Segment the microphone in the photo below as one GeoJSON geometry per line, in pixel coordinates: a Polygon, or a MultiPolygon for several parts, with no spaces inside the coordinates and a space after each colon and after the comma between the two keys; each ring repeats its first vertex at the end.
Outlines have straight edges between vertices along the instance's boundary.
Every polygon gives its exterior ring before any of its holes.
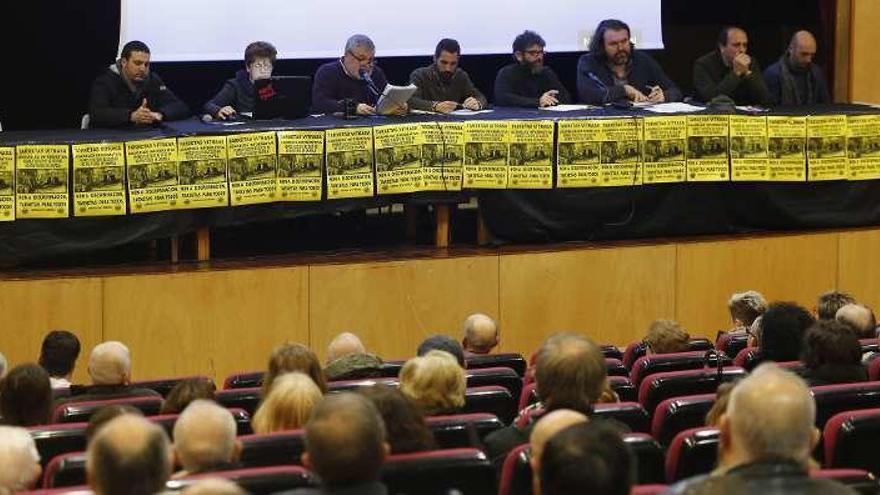
{"type": "Polygon", "coordinates": [[[377,97],[380,95],[380,92],[375,84],[372,79],[369,73],[366,69],[362,68],[359,71],[360,77],[366,82],[368,87],[373,94],[377,97]]]}

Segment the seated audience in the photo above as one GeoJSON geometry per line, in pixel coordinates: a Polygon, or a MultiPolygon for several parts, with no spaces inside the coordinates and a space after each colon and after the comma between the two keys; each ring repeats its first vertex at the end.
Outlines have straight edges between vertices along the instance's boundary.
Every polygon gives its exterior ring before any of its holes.
{"type": "Polygon", "coordinates": [[[733,389],[727,411],[720,419],[719,467],[709,475],[701,475],[679,482],[668,490],[672,494],[720,494],[790,493],[841,494],[854,492],[834,481],[820,478],[813,479],[809,477],[810,456],[821,435],[815,426],[816,407],[809,390],[801,378],[770,363],[760,366],[733,389]]]}
{"type": "Polygon", "coordinates": [[[304,345],[297,343],[285,343],[275,348],[270,357],[266,372],[263,378],[262,389],[262,396],[265,397],[269,392],[276,377],[289,372],[299,372],[307,374],[324,394],[327,390],[326,379],[319,360],[313,351],[304,345]]]}
{"type": "Polygon", "coordinates": [[[632,454],[623,441],[618,430],[603,422],[588,422],[569,426],[550,438],[546,444],[541,455],[539,476],[540,480],[539,490],[535,495],[565,495],[578,493],[596,495],[628,495],[634,483],[636,464],[632,454]]]}
{"type": "Polygon", "coordinates": [[[92,350],[88,365],[88,372],[92,381],[92,385],[84,387],[76,386],[71,387],[72,396],[57,400],[56,404],[74,401],[79,402],[118,398],[149,396],[162,397],[159,393],[150,389],[131,387],[131,357],[129,349],[119,341],[108,341],[97,345],[92,350]]]}
{"type": "Polygon", "coordinates": [[[433,335],[423,340],[417,349],[417,356],[423,356],[433,350],[441,350],[447,352],[453,356],[462,368],[466,368],[465,358],[465,354],[461,344],[451,337],[444,335],[433,335]]]}
{"type": "Polygon", "coordinates": [[[532,493],[536,495],[540,495],[541,491],[540,484],[540,463],[542,454],[547,441],[559,432],[575,424],[584,423],[588,421],[587,416],[579,412],[567,409],[558,409],[545,415],[537,421],[533,430],[529,438],[530,450],[529,460],[532,471],[532,493]]]}
{"type": "Polygon", "coordinates": [[[40,457],[33,439],[26,429],[13,426],[0,426],[0,493],[8,494],[26,491],[35,487],[40,477],[42,471],[40,461],[40,457]]]}
{"type": "Polygon", "coordinates": [[[382,465],[389,452],[383,421],[372,403],[363,396],[353,393],[341,393],[327,396],[316,408],[306,427],[305,438],[306,451],[302,456],[302,465],[319,476],[322,485],[320,489],[305,488],[284,492],[280,495],[315,495],[336,493],[385,495],[389,492],[380,479],[382,465]]]}
{"type": "Polygon", "coordinates": [[[716,391],[715,401],[705,418],[705,426],[711,426],[718,427],[721,416],[726,412],[728,406],[731,392],[738,382],[728,382],[720,384],[716,391]]]}
{"type": "Polygon", "coordinates": [[[756,317],[750,326],[746,327],[746,332],[748,336],[747,341],[747,347],[760,347],[760,340],[761,328],[763,319],[763,315],[756,317]]]}
{"type": "Polygon", "coordinates": [[[808,31],[797,31],[793,36],[786,51],[777,62],[769,66],[764,72],[763,77],[773,100],[774,104],[789,106],[828,104],[832,102],[823,69],[812,61],[817,51],[817,43],[815,37],[808,31]]]}
{"type": "Polygon", "coordinates": [[[847,326],[839,322],[831,320],[819,320],[808,330],[804,338],[801,360],[807,369],[801,376],[812,386],[864,381],[868,380],[867,369],[861,364],[862,354],[861,347],[856,337],[847,326]]]}
{"type": "Polygon", "coordinates": [[[684,352],[689,349],[690,336],[676,321],[663,319],[657,319],[651,325],[643,341],[647,348],[647,354],[664,354],[669,353],[684,352]]]}
{"type": "Polygon", "coordinates": [[[401,392],[416,405],[426,415],[454,414],[460,412],[465,403],[466,381],[465,373],[452,355],[447,352],[438,350],[433,350],[422,356],[410,359],[404,365],[399,374],[401,392]]]}
{"type": "Polygon", "coordinates": [[[17,366],[11,369],[4,379],[0,383],[0,413],[2,424],[14,426],[35,426],[49,423],[52,403],[52,393],[49,377],[45,370],[37,364],[30,363],[17,366]]]}
{"type": "Polygon", "coordinates": [[[139,416],[126,414],[113,419],[99,430],[88,447],[86,467],[88,483],[96,495],[152,495],[163,490],[172,470],[172,449],[166,434],[162,428],[139,416]]]}
{"type": "Polygon", "coordinates": [[[269,392],[264,398],[254,416],[252,422],[254,433],[270,433],[278,431],[298,429],[303,427],[308,419],[314,407],[323,397],[322,392],[309,376],[300,372],[284,373],[278,377],[269,392]]]}
{"type": "Polygon", "coordinates": [[[441,40],[435,48],[434,61],[432,65],[414,70],[410,76],[410,82],[418,88],[409,101],[411,107],[418,110],[431,111],[447,114],[459,108],[471,110],[481,110],[488,105],[486,98],[474,85],[467,72],[459,67],[461,49],[459,44],[456,40],[446,38],[441,40]]]}
{"type": "Polygon", "coordinates": [[[180,381],[170,390],[163,403],[160,414],[179,414],[194,400],[201,399],[213,401],[215,398],[216,387],[212,380],[205,378],[194,378],[180,381]]]}
{"type": "Polygon", "coordinates": [[[253,82],[257,80],[271,78],[277,55],[277,51],[273,45],[264,41],[256,41],[247,46],[244,53],[245,68],[237,71],[234,78],[227,80],[219,92],[208,102],[203,105],[203,112],[215,119],[225,120],[239,113],[246,113],[253,112],[255,104],[255,91],[253,82]]]}
{"type": "Polygon", "coordinates": [[[386,429],[387,438],[392,454],[398,454],[431,450],[435,448],[435,443],[433,434],[419,408],[396,388],[381,384],[368,387],[362,387],[357,391],[371,401],[378,411],[382,418],[386,429]]]}
{"type": "Polygon", "coordinates": [[[719,96],[725,96],[734,101],[736,105],[768,105],[772,103],[770,94],[765,84],[758,61],[746,53],[748,48],[748,37],[745,31],[738,27],[729,26],[723,28],[719,35],[717,49],[697,59],[693,68],[693,83],[699,99],[707,103],[719,96]]]}
{"type": "Polygon", "coordinates": [[[325,375],[329,381],[375,377],[380,375],[383,363],[382,359],[375,355],[367,352],[365,347],[359,338],[354,333],[344,332],[334,338],[328,346],[327,355],[327,364],[324,370],[325,375]]]}
{"type": "Polygon", "coordinates": [[[838,310],[848,304],[855,304],[856,300],[851,294],[839,291],[834,290],[823,293],[817,299],[816,313],[819,319],[835,319],[838,310]]]}
{"type": "Polygon", "coordinates": [[[52,388],[56,389],[60,388],[64,389],[69,388],[71,384],[70,380],[81,349],[80,342],[74,333],[63,330],[56,330],[48,333],[42,342],[39,363],[49,374],[52,388]]]}
{"type": "Polygon", "coordinates": [[[849,303],[838,309],[834,319],[850,328],[854,333],[858,339],[872,339],[877,337],[876,330],[876,320],[872,310],[866,306],[861,304],[849,303]]]}
{"type": "Polygon", "coordinates": [[[235,421],[229,411],[213,402],[199,399],[194,401],[181,413],[174,426],[173,433],[173,446],[176,460],[183,470],[175,474],[175,478],[200,473],[238,468],[237,461],[241,451],[241,444],[236,438],[237,431],[235,421]]]}
{"type": "Polygon", "coordinates": [[[803,338],[806,331],[814,322],[812,315],[802,307],[790,302],[777,302],[771,304],[762,317],[760,330],[759,361],[774,361],[781,362],[798,360],[801,354],[803,338]]]}
{"type": "Polygon", "coordinates": [[[545,41],[537,32],[527,30],[516,37],[513,43],[513,55],[516,62],[502,68],[497,74],[494,87],[495,103],[500,106],[506,106],[536,108],[571,103],[571,98],[568,91],[551,68],[544,65],[545,41]]]}
{"type": "Polygon", "coordinates": [[[733,326],[733,330],[738,330],[750,327],[754,320],[760,316],[766,311],[767,303],[763,295],[756,291],[751,290],[740,293],[734,293],[728,302],[728,308],[733,326]]]}
{"type": "Polygon", "coordinates": [[[464,351],[465,356],[482,355],[490,354],[499,342],[499,330],[496,322],[490,317],[481,313],[477,313],[469,316],[465,319],[463,326],[463,331],[464,335],[461,345],[464,351]]]}
{"type": "Polygon", "coordinates": [[[182,492],[183,495],[248,495],[244,490],[231,480],[220,478],[209,478],[205,479],[201,479],[195,483],[186,487],[182,492]]]}
{"type": "Polygon", "coordinates": [[[98,409],[90,416],[85,433],[87,446],[97,433],[99,429],[117,417],[127,414],[138,416],[143,416],[143,412],[133,406],[125,405],[111,404],[98,409]]]}
{"type": "Polygon", "coordinates": [[[141,41],[130,41],[123,46],[120,58],[92,83],[89,110],[91,126],[113,128],[154,125],[167,121],[182,119],[189,116],[189,108],[167,87],[158,74],[150,71],[150,49],[141,41]]]}

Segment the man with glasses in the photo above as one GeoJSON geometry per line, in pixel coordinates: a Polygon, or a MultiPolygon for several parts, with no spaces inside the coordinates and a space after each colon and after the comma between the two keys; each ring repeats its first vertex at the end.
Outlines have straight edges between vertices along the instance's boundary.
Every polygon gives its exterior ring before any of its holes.
{"type": "Polygon", "coordinates": [[[204,105],[203,110],[205,114],[220,120],[225,120],[239,113],[253,112],[255,96],[254,81],[271,77],[278,52],[272,44],[262,41],[256,41],[247,46],[244,54],[245,68],[237,71],[234,78],[227,80],[220,92],[204,105]]]}
{"type": "Polygon", "coordinates": [[[446,38],[441,40],[436,47],[434,57],[434,63],[429,66],[419,68],[412,72],[409,80],[418,88],[410,100],[410,105],[415,109],[445,113],[449,113],[459,108],[471,110],[479,110],[486,107],[487,101],[481,92],[475,87],[468,74],[459,67],[459,63],[461,51],[459,43],[455,40],[446,38]]]}
{"type": "Polygon", "coordinates": [[[516,37],[513,43],[513,53],[516,63],[505,66],[498,72],[495,82],[495,101],[497,105],[535,108],[552,106],[571,102],[570,95],[553,70],[544,65],[545,41],[538,33],[527,30],[516,37]]]}
{"type": "MultiPolygon", "coordinates": [[[[376,111],[375,106],[387,83],[386,74],[376,65],[375,46],[370,38],[362,34],[354,34],[347,40],[343,56],[339,59],[320,66],[315,74],[312,92],[313,111],[323,113],[345,112],[346,99],[356,103],[356,112],[360,115],[374,115],[376,111]]],[[[402,115],[408,111],[404,104],[393,109],[390,113],[402,115]]]]}

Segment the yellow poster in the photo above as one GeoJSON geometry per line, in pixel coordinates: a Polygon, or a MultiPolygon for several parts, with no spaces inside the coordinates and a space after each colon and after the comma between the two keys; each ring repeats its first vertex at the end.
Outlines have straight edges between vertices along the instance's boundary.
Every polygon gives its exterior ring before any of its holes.
{"type": "Polygon", "coordinates": [[[641,144],[643,140],[643,118],[621,118],[601,119],[602,135],[602,141],[600,149],[601,174],[600,181],[600,186],[633,186],[642,184],[641,155],[641,144]]]}
{"type": "Polygon", "coordinates": [[[801,116],[767,116],[768,133],[769,177],[771,181],[806,181],[806,156],[805,152],[806,136],[806,116],[801,116]]]}
{"type": "Polygon", "coordinates": [[[432,191],[460,191],[462,187],[462,167],[464,152],[464,122],[433,122],[420,124],[424,140],[422,146],[422,160],[424,189],[432,191]]]}
{"type": "Polygon", "coordinates": [[[278,132],[278,192],[281,201],[319,201],[322,196],[322,177],[324,157],[324,130],[293,130],[278,132]]]}
{"type": "Polygon", "coordinates": [[[227,175],[227,145],[225,136],[196,136],[178,138],[179,156],[180,160],[179,169],[180,184],[179,188],[180,200],[179,207],[187,209],[225,206],[229,205],[229,197],[227,175]]]}
{"type": "Polygon", "coordinates": [[[731,177],[732,181],[767,181],[769,174],[769,160],[767,150],[767,122],[765,116],[732,115],[730,119],[730,139],[731,177]]]}
{"type": "Polygon", "coordinates": [[[552,189],[554,132],[554,122],[549,120],[531,121],[510,121],[509,167],[508,188],[515,189],[552,189]]]}
{"type": "Polygon", "coordinates": [[[808,181],[839,180],[847,178],[847,156],[846,152],[847,120],[845,115],[831,115],[827,116],[809,116],[807,122],[808,181]]]}
{"type": "Polygon", "coordinates": [[[15,163],[15,147],[0,147],[0,221],[13,221],[15,218],[15,202],[14,185],[15,163]]]}
{"type": "Polygon", "coordinates": [[[16,147],[16,215],[18,219],[33,218],[66,218],[69,214],[68,204],[69,200],[68,187],[69,145],[21,145],[16,147]]]}
{"type": "Polygon", "coordinates": [[[328,199],[340,198],[369,197],[374,195],[373,157],[373,129],[369,127],[352,127],[348,128],[329,129],[326,132],[326,145],[327,195],[328,199]]]}
{"type": "Polygon", "coordinates": [[[687,181],[695,182],[728,181],[730,176],[728,154],[729,116],[723,115],[688,115],[688,140],[687,181]]]}
{"type": "Polygon", "coordinates": [[[373,129],[375,147],[376,179],[377,194],[411,193],[423,189],[423,182],[422,159],[421,155],[423,139],[422,128],[420,124],[402,124],[378,126],[373,129]]]}
{"type": "Polygon", "coordinates": [[[125,175],[125,160],[124,143],[111,143],[77,144],[72,146],[73,175],[73,189],[74,193],[73,208],[73,216],[89,216],[122,215],[126,214],[125,175]]]}
{"type": "Polygon", "coordinates": [[[557,124],[557,187],[562,188],[595,187],[600,185],[601,166],[600,161],[600,150],[602,139],[602,125],[599,119],[585,119],[583,120],[560,120],[557,124]]]}
{"type": "Polygon", "coordinates": [[[141,213],[176,209],[179,198],[178,161],[177,140],[173,138],[125,142],[127,175],[130,209],[131,213],[141,213]]]}
{"type": "Polygon", "coordinates": [[[278,200],[277,193],[277,165],[276,132],[268,132],[246,133],[227,136],[227,143],[229,162],[229,182],[231,201],[232,206],[272,202],[278,200]]]}
{"type": "Polygon", "coordinates": [[[644,117],[644,150],[643,183],[668,183],[685,181],[686,167],[687,115],[678,116],[644,117]]]}
{"type": "Polygon", "coordinates": [[[848,179],[854,180],[880,179],[880,115],[848,116],[847,129],[848,141],[847,145],[849,174],[848,179]]]}
{"type": "Polygon", "coordinates": [[[509,122],[499,121],[470,121],[465,123],[464,130],[464,147],[463,187],[471,188],[505,189],[508,183],[508,162],[509,122]]]}

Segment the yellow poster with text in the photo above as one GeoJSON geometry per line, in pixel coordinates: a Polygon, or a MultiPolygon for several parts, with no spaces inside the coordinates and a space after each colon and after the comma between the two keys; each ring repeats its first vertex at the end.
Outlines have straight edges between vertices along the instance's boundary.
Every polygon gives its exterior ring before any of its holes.
{"type": "Polygon", "coordinates": [[[462,187],[462,167],[464,152],[464,122],[434,122],[421,124],[423,139],[421,150],[423,172],[424,190],[435,191],[460,191],[462,187]]]}
{"type": "Polygon", "coordinates": [[[658,183],[685,182],[686,166],[687,116],[644,117],[644,142],[643,184],[658,183]]]}
{"type": "Polygon", "coordinates": [[[880,178],[880,115],[861,115],[857,116],[848,116],[847,133],[848,139],[847,146],[849,175],[849,180],[867,180],[880,178]]]}
{"type": "Polygon", "coordinates": [[[730,176],[728,154],[729,116],[723,115],[688,115],[688,121],[687,182],[699,182],[728,181],[730,176]]]}
{"type": "Polygon", "coordinates": [[[771,181],[806,181],[806,156],[805,152],[806,136],[806,116],[801,116],[767,116],[768,136],[769,170],[769,177],[771,181]]]}
{"type": "Polygon", "coordinates": [[[375,148],[376,180],[377,194],[412,193],[423,189],[423,175],[421,154],[423,141],[422,128],[420,124],[381,125],[373,128],[375,148]]]}
{"type": "Polygon", "coordinates": [[[508,188],[515,189],[552,189],[553,177],[554,122],[550,120],[510,121],[509,167],[508,176],[508,188]]]}
{"type": "Polygon", "coordinates": [[[16,147],[16,217],[20,219],[33,218],[66,218],[69,214],[68,174],[69,164],[69,145],[21,145],[16,147]]]}
{"type": "Polygon", "coordinates": [[[15,147],[0,147],[0,221],[11,221],[15,220],[15,201],[14,186],[15,164],[15,147]]]}
{"type": "Polygon", "coordinates": [[[125,142],[128,193],[131,213],[142,213],[175,209],[179,198],[179,189],[177,139],[172,138],[152,140],[125,142]]]}
{"type": "Polygon", "coordinates": [[[229,198],[227,174],[227,144],[225,136],[196,136],[178,138],[179,157],[180,197],[179,207],[187,209],[227,206],[229,202],[229,198]]]}
{"type": "Polygon", "coordinates": [[[77,144],[72,146],[73,175],[73,216],[91,216],[122,215],[126,214],[125,173],[125,160],[124,143],[111,143],[77,144]]]}
{"type": "Polygon", "coordinates": [[[353,127],[349,128],[328,129],[326,133],[326,147],[327,195],[328,199],[340,198],[371,197],[374,193],[374,183],[373,164],[374,154],[373,131],[372,127],[353,127]]]}
{"type": "Polygon", "coordinates": [[[322,196],[322,178],[324,158],[324,130],[292,130],[278,132],[278,190],[280,201],[320,201],[322,196]]]}
{"type": "Polygon", "coordinates": [[[769,176],[769,164],[767,136],[767,121],[765,116],[732,115],[730,119],[730,141],[731,177],[732,181],[766,181],[769,176]]]}
{"type": "Polygon", "coordinates": [[[508,160],[509,122],[503,121],[471,121],[465,123],[464,132],[464,147],[463,188],[474,188],[503,189],[507,187],[508,179],[508,160]]]}
{"type": "Polygon", "coordinates": [[[633,186],[642,184],[641,155],[641,146],[643,139],[643,118],[616,118],[600,120],[603,140],[600,149],[600,160],[601,166],[600,185],[604,187],[619,186],[633,186]]]}
{"type": "Polygon", "coordinates": [[[846,150],[847,128],[847,119],[845,115],[830,115],[826,116],[810,116],[807,120],[807,164],[809,181],[840,180],[847,178],[847,155],[846,150]]]}
{"type": "Polygon", "coordinates": [[[594,119],[585,119],[581,120],[560,120],[557,124],[557,187],[562,188],[596,187],[600,185],[601,168],[600,161],[600,150],[603,134],[603,130],[600,120],[594,119]]]}
{"type": "Polygon", "coordinates": [[[277,201],[277,159],[276,134],[273,130],[268,132],[246,133],[227,136],[227,143],[229,162],[229,182],[231,202],[233,206],[265,203],[277,201]]]}

